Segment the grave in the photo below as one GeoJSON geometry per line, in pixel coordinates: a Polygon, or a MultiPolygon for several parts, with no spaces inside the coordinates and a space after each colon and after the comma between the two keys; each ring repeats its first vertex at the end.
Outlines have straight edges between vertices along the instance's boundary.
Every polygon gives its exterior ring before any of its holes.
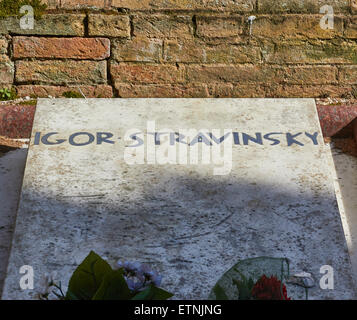
{"type": "Polygon", "coordinates": [[[323,142],[314,100],[309,99],[40,99],[37,107],[17,217],[17,221],[2,299],[35,299],[36,284],[42,275],[55,271],[63,284],[67,284],[71,273],[92,249],[112,262],[119,259],[146,263],[158,270],[164,277],[162,287],[174,293],[176,299],[205,299],[220,276],[239,260],[259,256],[285,257],[291,260],[291,270],[311,272],[318,284],[310,290],[310,299],[350,299],[356,297],[348,252],[330,173],[332,169],[327,159],[328,147],[323,142]],[[19,286],[19,268],[24,265],[33,266],[35,274],[35,290],[21,290],[19,286]],[[319,287],[320,267],[330,265],[334,270],[334,290],[324,290],[319,287]]]}

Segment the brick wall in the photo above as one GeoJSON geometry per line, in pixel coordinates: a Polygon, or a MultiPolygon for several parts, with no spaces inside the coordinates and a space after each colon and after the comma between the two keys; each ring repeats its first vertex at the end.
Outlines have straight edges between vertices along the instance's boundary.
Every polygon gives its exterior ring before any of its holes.
{"type": "Polygon", "coordinates": [[[322,97],[336,97],[357,98],[357,0],[110,0],[89,0],[85,1],[59,0],[47,0],[48,10],[41,20],[36,20],[34,30],[22,30],[16,17],[0,18],[0,87],[14,86],[20,96],[60,96],[67,91],[81,91],[88,97],[322,97]],[[320,26],[320,7],[325,4],[332,5],[335,14],[333,30],[323,30],[320,26]],[[251,36],[247,19],[251,14],[256,16],[251,36]]]}

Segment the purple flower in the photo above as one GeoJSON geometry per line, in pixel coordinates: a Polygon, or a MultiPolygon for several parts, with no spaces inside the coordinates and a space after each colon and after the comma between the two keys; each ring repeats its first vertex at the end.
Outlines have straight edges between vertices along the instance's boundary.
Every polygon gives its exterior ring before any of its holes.
{"type": "Polygon", "coordinates": [[[141,282],[135,282],[134,280],[130,279],[126,279],[127,284],[129,289],[132,291],[139,291],[142,287],[143,283],[141,282]]]}
{"type": "Polygon", "coordinates": [[[151,269],[148,265],[142,264],[138,262],[134,262],[124,261],[124,263],[118,261],[117,266],[124,269],[124,276],[130,290],[135,291],[139,291],[145,289],[150,283],[157,287],[161,285],[162,280],[162,276],[155,271],[151,269]]]}
{"type": "Polygon", "coordinates": [[[152,271],[148,265],[144,264],[143,264],[141,269],[144,274],[147,274],[152,271]]]}
{"type": "Polygon", "coordinates": [[[133,262],[135,263],[132,263],[133,270],[139,272],[140,272],[141,268],[142,265],[138,262],[133,262]]]}
{"type": "Polygon", "coordinates": [[[128,270],[129,271],[135,271],[135,269],[132,262],[125,261],[123,264],[124,269],[128,270]]]}

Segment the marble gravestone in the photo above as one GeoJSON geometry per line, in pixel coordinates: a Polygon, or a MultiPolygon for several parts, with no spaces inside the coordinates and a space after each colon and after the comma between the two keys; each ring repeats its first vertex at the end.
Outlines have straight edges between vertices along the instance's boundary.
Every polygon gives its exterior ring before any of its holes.
{"type": "Polygon", "coordinates": [[[324,145],[314,101],[309,99],[40,99],[37,108],[18,211],[16,226],[2,299],[34,299],[39,279],[46,273],[56,272],[59,280],[66,285],[72,272],[92,249],[113,263],[119,259],[147,263],[164,276],[162,287],[174,293],[176,299],[206,299],[213,286],[225,271],[241,259],[260,256],[287,257],[291,262],[291,271],[312,273],[318,284],[310,291],[310,299],[350,299],[356,297],[346,242],[336,201],[330,167],[327,158],[328,147],[324,145]],[[19,285],[20,275],[19,270],[25,264],[34,268],[35,289],[22,291],[19,285]],[[323,290],[319,287],[320,267],[328,264],[334,268],[334,290],[323,290]]]}

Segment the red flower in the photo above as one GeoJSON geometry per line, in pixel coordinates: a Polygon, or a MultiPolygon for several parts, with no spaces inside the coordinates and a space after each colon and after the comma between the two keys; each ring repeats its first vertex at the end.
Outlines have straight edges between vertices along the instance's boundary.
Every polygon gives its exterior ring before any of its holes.
{"type": "Polygon", "coordinates": [[[279,280],[274,276],[267,278],[264,274],[255,284],[252,290],[252,297],[257,300],[291,300],[287,295],[286,286],[279,280]]]}

